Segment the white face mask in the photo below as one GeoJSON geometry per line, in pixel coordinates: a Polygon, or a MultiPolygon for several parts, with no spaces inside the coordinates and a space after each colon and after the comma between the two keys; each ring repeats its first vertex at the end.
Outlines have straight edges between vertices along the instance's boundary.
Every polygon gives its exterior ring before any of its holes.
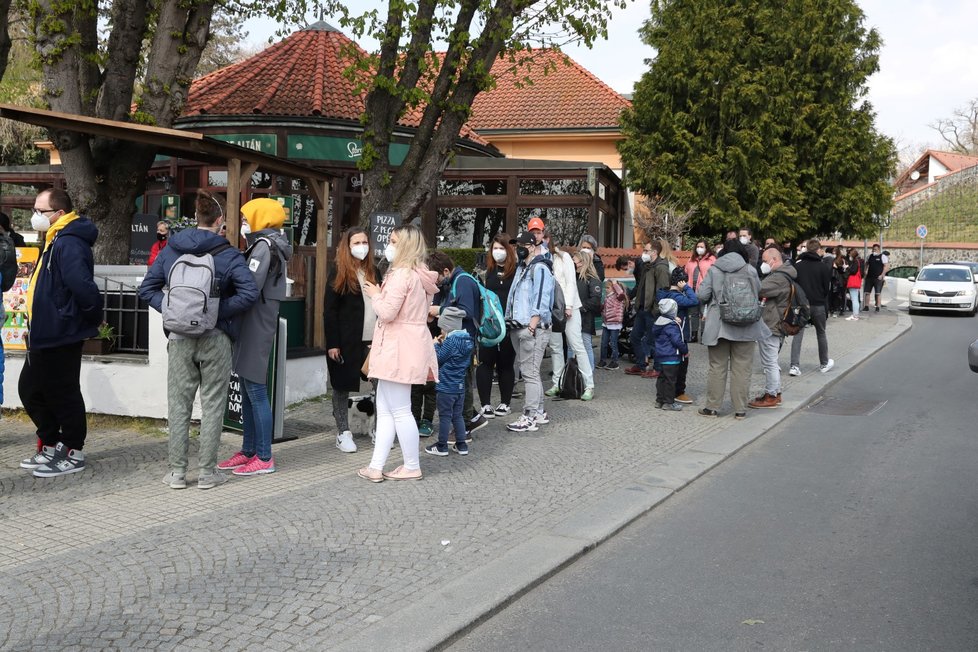
{"type": "Polygon", "coordinates": [[[644,251],[641,257],[642,261],[646,263],[651,262],[652,258],[650,253],[644,251]]]}
{"type": "Polygon", "coordinates": [[[384,251],[384,255],[386,259],[389,263],[392,263],[396,255],[396,248],[394,244],[388,243],[384,251]]]}
{"type": "Polygon", "coordinates": [[[359,245],[351,245],[351,253],[356,259],[361,260],[365,259],[369,253],[370,248],[368,244],[363,244],[359,245]]]}
{"type": "Polygon", "coordinates": [[[51,225],[50,219],[45,215],[37,211],[32,214],[31,221],[32,230],[43,232],[49,229],[51,225]]]}
{"type": "Polygon", "coordinates": [[[580,251],[583,255],[588,256],[593,256],[593,250],[589,248],[581,248],[580,251]]]}
{"type": "Polygon", "coordinates": [[[502,249],[493,249],[492,254],[493,259],[498,263],[502,263],[507,259],[507,254],[506,250],[502,249]]]}
{"type": "Polygon", "coordinates": [[[799,253],[805,253],[807,252],[807,248],[806,247],[802,247],[799,249],[799,253]]]}
{"type": "Polygon", "coordinates": [[[771,273],[772,269],[770,265],[766,262],[763,262],[760,267],[760,270],[762,274],[766,275],[771,273]]]}
{"type": "Polygon", "coordinates": [[[703,247],[697,247],[696,250],[696,254],[700,256],[702,256],[706,253],[706,249],[703,247]]]}
{"type": "Polygon", "coordinates": [[[240,233],[243,235],[247,235],[251,233],[251,228],[249,223],[247,222],[243,222],[241,226],[240,233]]]}
{"type": "Polygon", "coordinates": [[[740,243],[745,246],[749,244],[750,240],[748,236],[740,236],[739,239],[740,243]]]}

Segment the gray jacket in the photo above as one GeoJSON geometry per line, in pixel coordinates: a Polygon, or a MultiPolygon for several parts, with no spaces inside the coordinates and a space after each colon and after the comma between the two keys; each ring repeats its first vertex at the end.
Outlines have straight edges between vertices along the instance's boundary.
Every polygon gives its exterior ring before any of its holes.
{"type": "Polygon", "coordinates": [[[732,341],[756,341],[770,336],[771,332],[762,319],[750,325],[737,325],[721,322],[720,311],[717,304],[726,275],[742,276],[747,277],[757,293],[760,294],[760,282],[756,269],[745,261],[743,257],[736,253],[728,253],[718,258],[715,264],[711,266],[696,293],[705,309],[702,343],[707,346],[715,346],[720,338],[732,341]]]}
{"type": "Polygon", "coordinates": [[[269,359],[277,327],[280,301],[286,296],[286,264],[293,254],[292,247],[285,236],[273,229],[266,229],[255,233],[256,240],[248,255],[247,264],[260,291],[259,299],[241,318],[241,329],[239,337],[234,344],[232,364],[234,372],[253,383],[266,384],[269,359]],[[272,243],[271,249],[267,241],[272,243]]]}
{"type": "Polygon", "coordinates": [[[791,290],[790,280],[797,280],[797,271],[791,264],[782,264],[778,269],[771,272],[761,282],[759,295],[765,302],[761,317],[772,333],[785,337],[781,327],[781,320],[788,306],[791,290]]]}

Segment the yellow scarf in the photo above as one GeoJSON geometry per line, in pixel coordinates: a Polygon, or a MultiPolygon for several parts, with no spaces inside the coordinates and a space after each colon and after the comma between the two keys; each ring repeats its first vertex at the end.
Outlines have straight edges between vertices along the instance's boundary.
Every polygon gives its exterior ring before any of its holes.
{"type": "Polygon", "coordinates": [[[42,266],[47,263],[44,256],[50,248],[57,234],[73,221],[80,217],[74,212],[70,212],[60,217],[45,233],[45,245],[33,272],[28,288],[27,295],[26,306],[28,321],[31,319],[34,294],[40,274],[42,266]]]}

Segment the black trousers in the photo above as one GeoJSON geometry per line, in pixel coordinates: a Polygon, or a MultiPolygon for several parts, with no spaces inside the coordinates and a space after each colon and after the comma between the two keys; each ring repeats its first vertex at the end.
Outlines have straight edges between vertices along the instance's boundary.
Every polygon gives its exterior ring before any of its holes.
{"type": "Polygon", "coordinates": [[[657,379],[656,386],[657,391],[656,402],[662,404],[671,404],[675,402],[676,392],[676,383],[680,364],[662,364],[661,371],[657,379]]]}
{"type": "Polygon", "coordinates": [[[437,399],[436,384],[433,380],[422,385],[412,385],[411,395],[412,411],[416,423],[420,426],[421,421],[433,422],[437,399]]]}
{"type": "Polygon", "coordinates": [[[60,442],[70,449],[82,451],[87,433],[86,410],[80,387],[80,373],[82,341],[57,347],[41,349],[29,349],[19,380],[18,390],[21,401],[37,430],[37,435],[44,445],[53,447],[60,442]]]}
{"type": "Polygon", "coordinates": [[[506,337],[497,346],[489,347],[480,347],[479,352],[480,363],[476,371],[476,383],[480,400],[480,405],[490,405],[493,375],[494,370],[498,375],[501,403],[511,404],[513,391],[515,383],[515,366],[516,354],[511,338],[506,337]]]}

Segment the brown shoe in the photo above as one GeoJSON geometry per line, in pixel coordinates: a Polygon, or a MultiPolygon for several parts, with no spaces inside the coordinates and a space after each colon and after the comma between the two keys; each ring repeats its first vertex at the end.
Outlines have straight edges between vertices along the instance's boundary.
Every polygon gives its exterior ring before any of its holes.
{"type": "Polygon", "coordinates": [[[766,393],[765,394],[748,403],[748,407],[756,409],[776,408],[779,404],[777,397],[766,393]]]}
{"type": "Polygon", "coordinates": [[[675,402],[682,404],[691,404],[694,402],[692,397],[691,397],[685,393],[683,393],[675,397],[675,402]]]}
{"type": "Polygon", "coordinates": [[[776,397],[777,404],[780,405],[782,404],[782,394],[783,393],[779,392],[776,397]]]}
{"type": "Polygon", "coordinates": [[[660,372],[653,369],[651,369],[642,373],[641,376],[643,378],[650,379],[654,379],[660,377],[660,372]]]}
{"type": "Polygon", "coordinates": [[[641,375],[646,371],[637,365],[634,365],[625,369],[624,373],[628,375],[641,375]]]}

